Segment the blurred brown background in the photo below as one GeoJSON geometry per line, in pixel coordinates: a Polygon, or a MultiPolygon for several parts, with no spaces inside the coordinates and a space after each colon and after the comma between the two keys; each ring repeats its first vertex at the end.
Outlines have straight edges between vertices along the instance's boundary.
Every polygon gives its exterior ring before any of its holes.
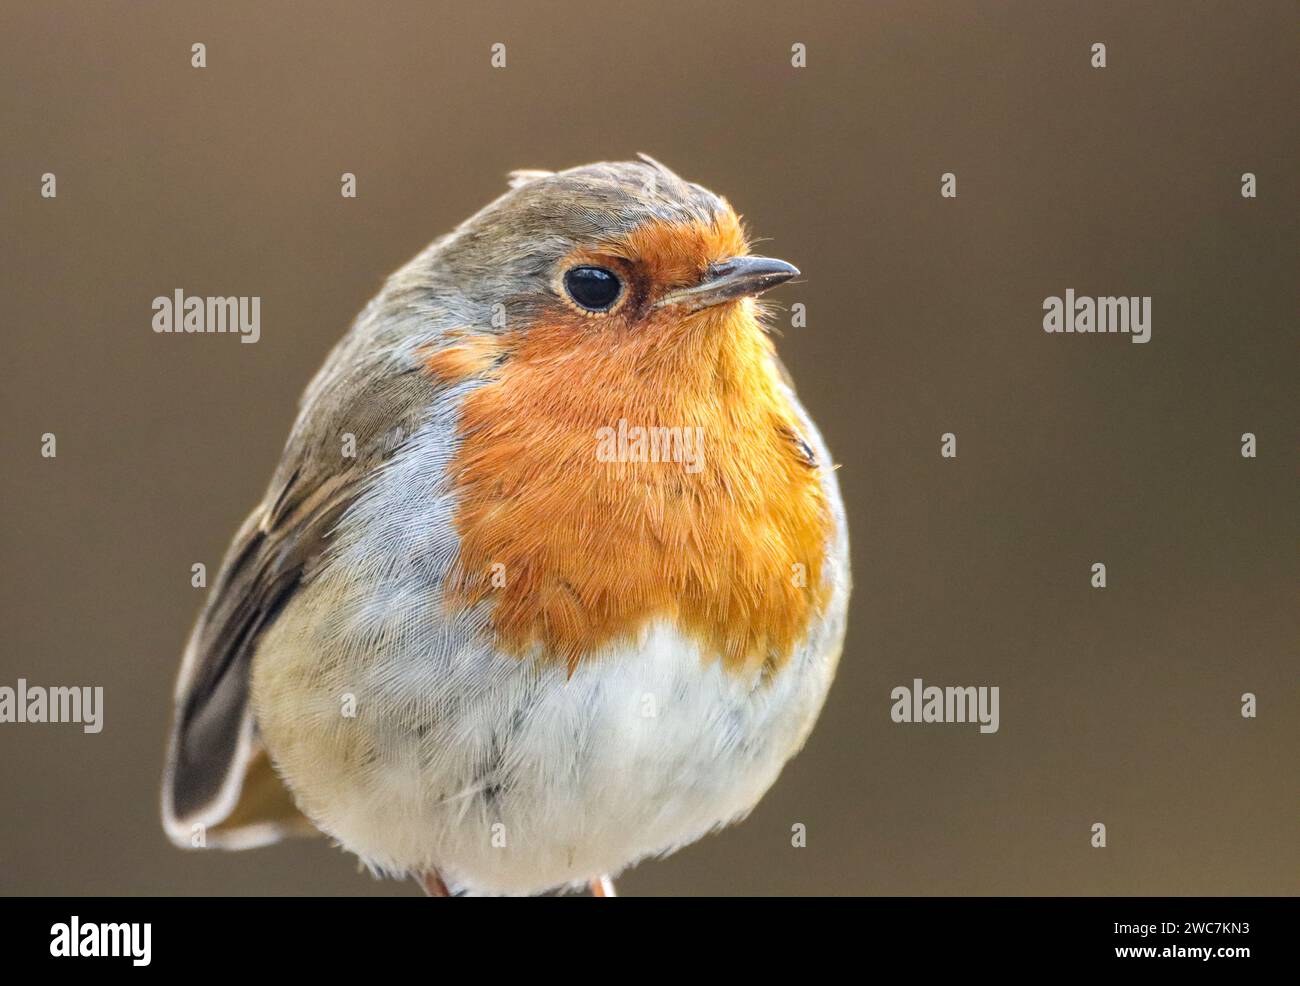
{"type": "Polygon", "coordinates": [[[857,592],[842,670],[812,741],[746,823],[623,877],[625,894],[1282,894],[1298,890],[1295,521],[1296,6],[1292,3],[659,3],[267,4],[9,3],[0,12],[0,97],[4,388],[0,683],[104,685],[106,728],[92,737],[74,725],[0,725],[0,891],[12,894],[413,894],[415,885],[373,881],[327,844],[302,842],[238,854],[180,852],[165,841],[156,815],[161,761],[180,649],[201,601],[188,576],[195,560],[213,568],[277,462],[302,386],[386,274],[504,189],[506,171],[650,154],[733,200],[772,254],[797,262],[806,277],[775,300],[807,304],[808,327],[785,330],[778,346],[835,453],[850,511],[857,592]],[[1001,730],[892,724],[889,691],[912,680],[1001,687],[1001,730]],[[150,300],[174,291],[262,296],[262,340],[153,334],[150,300]],[[1041,301],[1072,287],[1082,294],[1152,295],[1153,340],[1044,334],[1041,301]],[[959,458],[940,459],[940,434],[957,433],[959,458]],[[1109,588],[1089,587],[1092,562],[1108,564],[1109,588]],[[339,197],[342,172],[358,175],[358,199],[339,197]],[[1108,68],[1090,68],[1090,44],[1108,44],[1108,68]],[[1258,434],[1259,458],[1240,457],[1242,432],[1258,434]],[[507,43],[508,68],[489,67],[489,46],[507,43]],[[1109,848],[1089,847],[1094,821],[1107,823],[1109,848]],[[958,198],[939,197],[942,172],[957,174],[958,198]],[[38,455],[45,431],[58,434],[58,459],[38,455]],[[1258,174],[1258,199],[1240,197],[1244,171],[1258,174]],[[1244,691],[1258,694],[1258,719],[1240,717],[1244,691]],[[58,199],[38,195],[45,171],[57,173],[58,199]],[[207,44],[208,68],[190,68],[193,42],[207,44]],[[790,67],[792,43],[807,44],[808,68],[790,67]],[[807,849],[789,845],[794,822],[808,826],[807,849]]]}

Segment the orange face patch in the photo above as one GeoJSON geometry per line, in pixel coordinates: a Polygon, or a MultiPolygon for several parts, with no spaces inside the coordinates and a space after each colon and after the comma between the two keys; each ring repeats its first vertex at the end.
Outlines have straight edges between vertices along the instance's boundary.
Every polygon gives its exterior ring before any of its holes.
{"type": "MultiPolygon", "coordinates": [[[[734,672],[780,668],[824,602],[822,567],[831,521],[817,469],[791,437],[799,428],[750,302],[744,300],[685,315],[670,308],[597,320],[564,312],[496,342],[510,357],[500,363],[462,405],[462,445],[450,471],[459,502],[460,557],[447,586],[449,599],[463,606],[490,599],[497,644],[512,654],[535,655],[573,667],[613,641],[630,640],[656,618],[668,619],[734,672]]],[[[641,229],[615,248],[655,289],[690,283],[710,262],[744,251],[738,230],[660,225],[641,229]]],[[[433,352],[425,365],[441,379],[462,368],[468,376],[486,365],[486,336],[454,356],[433,352]]]]}
{"type": "Polygon", "coordinates": [[[749,253],[747,239],[738,217],[729,209],[715,217],[713,223],[683,222],[658,222],[642,224],[627,234],[603,246],[600,252],[627,261],[635,266],[640,276],[662,292],[695,283],[711,262],[749,253]]]}

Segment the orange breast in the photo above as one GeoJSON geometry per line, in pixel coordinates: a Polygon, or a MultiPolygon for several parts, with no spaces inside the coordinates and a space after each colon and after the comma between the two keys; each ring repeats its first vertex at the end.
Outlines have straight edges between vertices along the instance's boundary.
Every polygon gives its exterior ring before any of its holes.
{"type": "Polygon", "coordinates": [[[454,605],[493,600],[493,626],[500,648],[574,666],[608,643],[632,638],[653,619],[668,618],[734,672],[780,669],[824,600],[821,576],[831,519],[817,472],[798,443],[796,418],[780,387],[768,343],[746,303],[703,312],[686,321],[663,318],[634,331],[610,330],[577,316],[499,338],[475,335],[431,355],[426,367],[444,379],[486,372],[490,381],[469,395],[462,409],[462,445],[450,473],[461,504],[456,519],[462,551],[447,588],[454,605]]]}

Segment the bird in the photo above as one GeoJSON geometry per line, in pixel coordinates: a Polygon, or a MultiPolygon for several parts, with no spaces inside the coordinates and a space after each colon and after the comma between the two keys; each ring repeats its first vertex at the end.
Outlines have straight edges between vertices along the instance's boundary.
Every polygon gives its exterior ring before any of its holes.
{"type": "Polygon", "coordinates": [[[771,306],[758,296],[800,274],[789,262],[752,254],[743,221],[725,199],[642,154],[636,160],[512,174],[506,192],[391,274],[307,386],[270,486],[232,541],[183,652],[162,779],[164,832],[181,848],[249,849],[299,834],[323,834],[379,877],[415,880],[430,896],[614,895],[613,877],[642,860],[664,856],[747,816],[804,744],[821,711],[842,653],[850,586],[847,525],[833,460],[772,345],[771,306]]]}

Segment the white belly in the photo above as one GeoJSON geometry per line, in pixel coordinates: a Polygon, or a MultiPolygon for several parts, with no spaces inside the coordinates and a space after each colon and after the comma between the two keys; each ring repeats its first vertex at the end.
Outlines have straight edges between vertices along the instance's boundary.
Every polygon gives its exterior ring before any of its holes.
{"type": "Polygon", "coordinates": [[[252,694],[255,718],[272,758],[310,819],[373,867],[392,873],[438,871],[449,885],[485,893],[533,893],[618,871],[645,856],[668,851],[748,812],[802,743],[823,702],[838,659],[847,594],[846,545],[835,491],[838,530],[827,568],[833,594],[825,617],[772,680],[747,680],[726,672],[666,622],[644,628],[641,638],[584,659],[570,678],[564,669],[499,654],[488,645],[487,611],[447,615],[440,586],[457,550],[452,501],[441,481],[455,447],[453,414],[435,415],[341,523],[327,566],[299,591],[262,639],[253,661],[252,694]]]}
{"type": "Polygon", "coordinates": [[[746,682],[723,671],[718,662],[702,664],[697,648],[663,625],[647,633],[644,644],[585,662],[572,675],[483,652],[464,653],[459,661],[408,662],[391,654],[358,655],[356,660],[322,661],[320,651],[279,646],[288,635],[310,636],[283,619],[270,640],[275,658],[255,665],[255,713],[272,756],[312,820],[372,866],[390,872],[438,870],[449,884],[487,893],[532,893],[618,871],[644,856],[666,852],[750,811],[798,747],[819,710],[833,667],[833,656],[802,655],[771,682],[746,682]],[[355,718],[343,714],[348,695],[355,696],[355,718]]]}

